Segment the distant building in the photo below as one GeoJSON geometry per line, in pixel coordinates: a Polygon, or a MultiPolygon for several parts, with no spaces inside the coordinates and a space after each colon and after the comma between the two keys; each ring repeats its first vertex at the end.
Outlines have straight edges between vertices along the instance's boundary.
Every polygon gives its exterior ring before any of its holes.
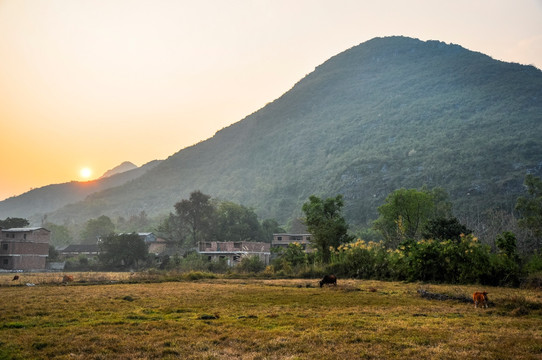
{"type": "Polygon", "coordinates": [[[300,244],[305,251],[309,252],[313,251],[311,244],[311,234],[306,233],[302,234],[282,233],[273,234],[273,239],[271,245],[273,247],[279,248],[283,248],[283,249],[287,248],[289,244],[296,243],[300,244]]]}
{"type": "Polygon", "coordinates": [[[49,253],[50,231],[41,227],[31,227],[27,228],[21,228],[1,229],[0,236],[0,268],[8,270],[44,270],[46,267],[46,260],[49,253]]]}
{"type": "Polygon", "coordinates": [[[220,259],[225,259],[230,267],[239,263],[243,257],[250,256],[258,256],[261,261],[266,265],[268,265],[270,260],[270,244],[261,242],[249,242],[242,241],[238,242],[199,242],[197,252],[208,257],[208,260],[213,261],[220,259]]]}
{"type": "Polygon", "coordinates": [[[59,250],[60,255],[64,258],[74,257],[78,257],[82,255],[88,258],[93,258],[99,256],[99,245],[95,244],[72,244],[67,246],[63,249],[59,250]]]}

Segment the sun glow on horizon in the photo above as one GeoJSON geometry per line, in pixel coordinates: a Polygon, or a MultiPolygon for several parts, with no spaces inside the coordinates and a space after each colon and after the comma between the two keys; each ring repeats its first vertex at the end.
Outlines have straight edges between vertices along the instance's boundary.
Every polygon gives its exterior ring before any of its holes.
{"type": "Polygon", "coordinates": [[[92,173],[92,170],[89,168],[87,167],[85,167],[81,169],[79,173],[80,173],[81,178],[87,180],[91,177],[92,173]]]}

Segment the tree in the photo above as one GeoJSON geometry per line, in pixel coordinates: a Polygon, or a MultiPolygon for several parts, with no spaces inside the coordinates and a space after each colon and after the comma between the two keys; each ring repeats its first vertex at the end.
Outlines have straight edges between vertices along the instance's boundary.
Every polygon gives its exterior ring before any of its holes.
{"type": "Polygon", "coordinates": [[[230,202],[223,202],[218,205],[216,223],[216,237],[221,241],[258,241],[263,240],[263,234],[261,226],[256,215],[253,210],[247,208],[241,205],[230,202]]]}
{"type": "Polygon", "coordinates": [[[524,197],[519,197],[516,204],[516,209],[520,214],[520,218],[518,221],[519,226],[520,226],[531,231],[535,240],[535,247],[539,250],[542,246],[542,179],[536,177],[531,174],[528,174],[525,179],[525,185],[527,188],[528,195],[524,197]]]}
{"type": "Polygon", "coordinates": [[[439,218],[430,219],[425,226],[423,232],[422,236],[426,239],[449,240],[459,241],[461,234],[466,235],[473,233],[466,226],[460,223],[456,217],[447,218],[441,217],[437,217],[439,218]]]}
{"type": "Polygon", "coordinates": [[[175,204],[176,213],[181,232],[187,231],[189,234],[186,240],[185,246],[190,247],[195,247],[199,241],[211,237],[213,220],[215,216],[215,209],[210,200],[212,198],[198,190],[191,193],[189,200],[183,200],[175,204]]]}
{"type": "Polygon", "coordinates": [[[130,234],[109,234],[99,242],[100,253],[99,258],[104,265],[115,268],[130,268],[135,266],[137,269],[139,261],[145,261],[148,256],[148,246],[140,236],[134,232],[130,234]]]}
{"type": "Polygon", "coordinates": [[[334,198],[328,198],[323,200],[313,195],[309,197],[309,201],[303,204],[302,209],[306,216],[305,220],[308,230],[311,234],[311,242],[321,255],[324,262],[328,263],[330,259],[330,248],[336,248],[341,244],[351,241],[351,237],[347,234],[348,226],[344,218],[340,212],[344,204],[342,195],[338,195],[334,198]]]}
{"type": "Polygon", "coordinates": [[[67,227],[62,225],[58,225],[53,223],[47,222],[42,226],[47,229],[51,232],[50,235],[50,244],[57,246],[70,244],[72,241],[72,237],[67,227]]]}
{"type": "Polygon", "coordinates": [[[8,229],[13,228],[23,228],[29,225],[29,221],[27,219],[21,218],[11,218],[9,217],[4,220],[0,220],[0,228],[8,229]]]}
{"type": "Polygon", "coordinates": [[[431,191],[425,188],[420,190],[414,189],[406,189],[402,188],[395,191],[388,195],[384,204],[378,207],[379,217],[373,224],[374,229],[380,232],[389,246],[396,247],[403,241],[407,239],[417,239],[421,238],[421,233],[430,219],[440,216],[444,217],[448,216],[451,208],[446,194],[442,189],[438,188],[431,191]]]}
{"type": "Polygon", "coordinates": [[[271,242],[273,238],[273,234],[278,233],[284,233],[285,231],[278,223],[276,220],[272,219],[267,219],[262,222],[263,241],[266,242],[270,243],[271,242]]]}
{"type": "Polygon", "coordinates": [[[104,237],[115,232],[115,227],[113,223],[109,217],[103,215],[96,219],[91,219],[87,222],[83,231],[81,235],[82,239],[82,243],[89,244],[95,244],[99,239],[104,237]]]}

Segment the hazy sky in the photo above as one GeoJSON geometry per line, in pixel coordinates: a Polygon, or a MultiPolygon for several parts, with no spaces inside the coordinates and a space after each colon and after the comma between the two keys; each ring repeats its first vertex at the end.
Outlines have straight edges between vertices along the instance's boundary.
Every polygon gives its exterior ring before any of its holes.
{"type": "Polygon", "coordinates": [[[49,184],[81,179],[80,170],[87,166],[96,178],[125,160],[141,165],[154,159],[164,159],[181,149],[210,137],[217,131],[247,116],[280,96],[314,68],[336,54],[375,37],[399,35],[458,44],[468,49],[485,53],[497,59],[542,67],[542,0],[487,1],[383,0],[227,0],[168,1],[164,0],[0,0],[0,200],[49,184]]]}

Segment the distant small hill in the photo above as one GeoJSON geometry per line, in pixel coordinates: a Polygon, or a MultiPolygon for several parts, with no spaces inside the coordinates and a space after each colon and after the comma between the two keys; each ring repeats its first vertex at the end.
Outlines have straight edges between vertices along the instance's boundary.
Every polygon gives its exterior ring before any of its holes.
{"type": "Polygon", "coordinates": [[[136,165],[128,161],[125,161],[119,165],[105,172],[99,179],[109,177],[113,175],[119,174],[130,170],[136,169],[137,167],[136,165]]]}
{"type": "MultiPolygon", "coordinates": [[[[261,218],[275,218],[282,224],[303,215],[300,207],[313,194],[323,197],[343,195],[345,215],[351,226],[367,226],[377,215],[377,210],[389,193],[398,188],[442,187],[450,194],[456,216],[476,219],[490,208],[512,209],[517,197],[524,194],[523,183],[526,173],[542,176],[542,72],[535,67],[503,62],[459,46],[436,41],[425,41],[404,37],[385,37],[372,39],[332,57],[303,78],[281,97],[238,122],[217,132],[212,138],[181,150],[159,164],[122,185],[95,192],[82,201],[50,212],[47,219],[57,223],[85,221],[103,215],[118,217],[145,211],[149,216],[172,211],[174,203],[189,197],[190,191],[199,190],[217,199],[232,201],[254,209],[261,218]]],[[[46,197],[45,193],[34,198],[32,204],[44,204],[56,200],[59,195],[46,197]]],[[[9,214],[5,206],[0,214],[9,214]]],[[[25,215],[17,211],[10,216],[25,215]]],[[[26,207],[26,214],[34,208],[26,207]]]]}

